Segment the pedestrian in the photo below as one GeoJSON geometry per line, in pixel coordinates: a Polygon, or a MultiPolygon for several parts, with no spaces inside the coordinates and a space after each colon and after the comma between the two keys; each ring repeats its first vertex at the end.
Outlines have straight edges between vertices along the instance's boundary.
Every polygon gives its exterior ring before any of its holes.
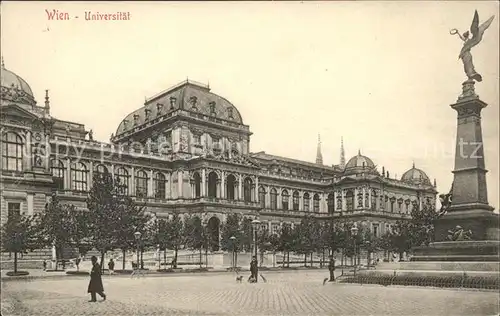
{"type": "Polygon", "coordinates": [[[100,295],[103,299],[104,300],[106,300],[106,295],[104,294],[104,290],[102,282],[101,272],[101,268],[99,264],[97,262],[97,257],[93,256],[91,258],[92,265],[92,269],[90,275],[90,281],[88,287],[88,291],[91,295],[91,300],[88,302],[96,302],[96,293],[100,295]]]}
{"type": "Polygon", "coordinates": [[[43,271],[46,271],[47,269],[47,261],[45,260],[43,260],[43,271]]]}
{"type": "Polygon", "coordinates": [[[335,260],[333,256],[334,255],[330,255],[330,259],[328,267],[329,269],[330,275],[329,282],[331,282],[335,281],[335,260]]]}
{"type": "Polygon", "coordinates": [[[251,283],[257,283],[258,281],[258,267],[257,258],[254,256],[251,261],[250,266],[250,270],[251,274],[248,280],[251,283]]]}
{"type": "Polygon", "coordinates": [[[111,258],[109,262],[108,263],[108,267],[109,273],[110,275],[114,274],[114,268],[115,264],[112,258],[111,258]]]}

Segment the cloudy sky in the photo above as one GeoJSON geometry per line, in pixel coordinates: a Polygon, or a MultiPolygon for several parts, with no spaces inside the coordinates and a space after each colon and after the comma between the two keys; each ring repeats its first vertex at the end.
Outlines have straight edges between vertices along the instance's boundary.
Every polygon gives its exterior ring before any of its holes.
{"type": "MultiPolygon", "coordinates": [[[[458,37],[449,34],[450,29],[458,28],[462,33],[469,29],[476,8],[482,22],[499,11],[498,2],[430,2],[394,2],[259,2],[107,3],[4,2],[1,7],[1,46],[6,68],[15,72],[29,83],[39,104],[43,104],[44,89],[50,89],[52,115],[65,120],[80,122],[93,131],[96,139],[106,141],[126,115],[143,104],[145,99],[187,78],[210,84],[213,92],[227,98],[237,107],[253,133],[250,149],[308,161],[315,161],[317,138],[320,133],[325,164],[338,164],[340,140],[343,135],[347,159],[360,151],[391,172],[391,177],[399,177],[414,163],[432,178],[437,178],[438,191],[448,191],[451,186],[456,128],[456,113],[448,106],[456,101],[465,77],[458,55],[462,44],[458,37]],[[84,21],[84,11],[106,13],[129,12],[131,21],[84,21]],[[68,12],[71,18],[67,21],[49,21],[46,10],[68,12]]],[[[485,81],[476,85],[476,91],[489,106],[483,110],[482,126],[486,152],[489,198],[492,206],[499,207],[499,21],[497,16],[480,43],[472,51],[476,68],[485,81]]]]}

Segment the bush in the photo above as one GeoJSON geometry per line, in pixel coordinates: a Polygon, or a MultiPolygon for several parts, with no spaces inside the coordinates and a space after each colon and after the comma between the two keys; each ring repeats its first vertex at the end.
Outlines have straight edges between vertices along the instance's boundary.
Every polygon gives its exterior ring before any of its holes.
{"type": "Polygon", "coordinates": [[[15,272],[13,271],[9,271],[5,274],[8,276],[24,276],[29,275],[29,272],[27,271],[19,271],[15,272]]]}
{"type": "Polygon", "coordinates": [[[166,268],[168,269],[157,269],[157,272],[164,273],[173,273],[174,271],[174,269],[170,268],[166,268]]]}

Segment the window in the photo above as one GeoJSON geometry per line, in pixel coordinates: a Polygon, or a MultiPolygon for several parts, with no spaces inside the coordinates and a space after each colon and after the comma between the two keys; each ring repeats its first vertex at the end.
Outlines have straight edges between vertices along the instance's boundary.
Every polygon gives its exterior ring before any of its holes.
{"type": "Polygon", "coordinates": [[[16,203],[9,202],[7,206],[8,206],[8,219],[9,219],[16,215],[20,215],[20,213],[21,203],[15,202],[16,203]]]}
{"type": "Polygon", "coordinates": [[[318,194],[315,194],[313,198],[313,211],[317,213],[320,211],[320,199],[318,194]]]}
{"type": "Polygon", "coordinates": [[[293,194],[293,210],[298,211],[299,209],[299,195],[298,191],[295,191],[293,194]]]}
{"type": "Polygon", "coordinates": [[[226,189],[227,193],[227,197],[225,197],[229,200],[235,200],[235,197],[236,179],[234,175],[229,175],[227,178],[226,189]]]}
{"type": "Polygon", "coordinates": [[[229,106],[227,110],[228,112],[228,117],[229,119],[233,119],[233,109],[230,107],[229,106]]]}
{"type": "Polygon", "coordinates": [[[244,181],[244,201],[247,202],[251,202],[252,200],[252,187],[253,183],[251,179],[247,177],[244,181]]]}
{"type": "Polygon", "coordinates": [[[310,197],[308,193],[305,193],[303,196],[303,210],[307,212],[310,211],[310,197]]]}
{"type": "Polygon", "coordinates": [[[274,223],[273,223],[271,227],[272,227],[272,234],[274,235],[278,235],[280,232],[280,224],[274,223]]]}
{"type": "Polygon", "coordinates": [[[272,188],[270,192],[270,208],[274,210],[277,209],[277,198],[278,194],[275,188],[272,188]]]}
{"type": "Polygon", "coordinates": [[[372,210],[376,210],[377,202],[377,192],[376,190],[372,190],[371,199],[371,208],[372,210]]]}
{"type": "Polygon", "coordinates": [[[284,210],[288,210],[289,208],[289,195],[287,191],[285,190],[283,190],[282,193],[282,209],[284,210]]]}
{"type": "Polygon", "coordinates": [[[147,197],[148,193],[148,177],[146,172],[142,170],[139,170],[136,175],[135,181],[136,187],[136,196],[139,197],[147,197]]]}
{"type": "Polygon", "coordinates": [[[196,145],[200,145],[201,143],[201,135],[199,134],[193,134],[193,143],[196,145]]]}
{"type": "Polygon", "coordinates": [[[348,190],[346,193],[346,209],[349,210],[354,210],[354,194],[353,190],[348,190]]]}
{"type": "Polygon", "coordinates": [[[202,181],[201,177],[198,172],[195,172],[193,176],[194,186],[194,197],[197,198],[201,197],[201,185],[202,181]]]}
{"type": "Polygon", "coordinates": [[[155,177],[155,198],[161,199],[165,199],[166,196],[165,192],[166,180],[165,175],[159,172],[158,172],[155,177]]]}
{"type": "Polygon", "coordinates": [[[379,235],[379,224],[373,224],[373,233],[374,237],[378,237],[379,235]]]}
{"type": "Polygon", "coordinates": [[[22,171],[23,149],[23,142],[21,137],[15,133],[9,132],[3,135],[2,164],[3,168],[10,171],[22,171]]]}
{"type": "Polygon", "coordinates": [[[64,164],[59,160],[52,160],[51,163],[51,172],[55,188],[58,190],[64,190],[65,169],[64,164]]]}
{"type": "Polygon", "coordinates": [[[217,173],[213,172],[212,171],[209,175],[208,180],[208,196],[211,198],[216,198],[217,196],[217,189],[218,177],[217,173]]]}
{"type": "Polygon", "coordinates": [[[334,196],[331,192],[328,196],[327,203],[328,209],[328,213],[332,214],[333,212],[334,214],[334,196]]]}
{"type": "Polygon", "coordinates": [[[394,205],[396,200],[393,196],[390,200],[390,211],[393,212],[394,212],[394,205]]]}
{"type": "Polygon", "coordinates": [[[80,162],[76,163],[76,162],[71,164],[71,174],[72,190],[77,191],[87,191],[87,170],[86,166],[82,163],[80,162]]]}
{"type": "Polygon", "coordinates": [[[215,107],[216,103],[212,101],[210,102],[209,103],[210,111],[210,115],[214,115],[216,114],[215,107]]]}
{"type": "Polygon", "coordinates": [[[121,167],[120,167],[116,170],[115,175],[115,185],[119,188],[119,192],[124,195],[128,195],[129,181],[129,176],[128,172],[125,168],[121,167]]]}
{"type": "Polygon", "coordinates": [[[99,164],[94,167],[94,173],[93,177],[102,177],[103,175],[108,173],[108,170],[106,166],[101,164],[99,164]]]}
{"type": "Polygon", "coordinates": [[[266,196],[266,192],[264,188],[265,187],[260,186],[259,189],[259,193],[258,191],[259,197],[259,201],[261,209],[266,207],[266,199],[265,201],[266,196]]]}

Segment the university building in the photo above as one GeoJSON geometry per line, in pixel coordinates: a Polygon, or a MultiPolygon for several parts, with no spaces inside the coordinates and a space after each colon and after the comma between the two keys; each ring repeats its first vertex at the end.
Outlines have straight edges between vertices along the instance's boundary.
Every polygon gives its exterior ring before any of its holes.
{"type": "Polygon", "coordinates": [[[29,215],[42,211],[53,191],[62,201],[84,208],[87,192],[92,185],[93,174],[107,171],[120,180],[126,193],[147,206],[148,211],[161,218],[174,212],[199,214],[205,224],[217,229],[228,214],[236,212],[260,220],[263,228],[277,233],[283,223],[298,223],[306,213],[325,220],[345,220],[357,222],[380,236],[398,220],[408,218],[412,208],[428,203],[435,206],[436,182],[432,183],[425,172],[413,166],[399,179],[391,178],[388,171],[377,167],[371,159],[360,152],[346,161],[342,144],[339,164],[331,166],[323,164],[320,143],[313,163],[269,154],[263,151],[254,153],[249,151],[251,133],[236,106],[224,98],[212,92],[208,86],[191,81],[185,81],[153,96],[122,120],[109,142],[95,141],[84,125],[51,116],[51,105],[47,90],[43,104],[39,104],[27,82],[2,64],[1,75],[1,162],[2,180],[0,184],[1,208],[1,223],[5,222],[12,211],[29,215]]]}

